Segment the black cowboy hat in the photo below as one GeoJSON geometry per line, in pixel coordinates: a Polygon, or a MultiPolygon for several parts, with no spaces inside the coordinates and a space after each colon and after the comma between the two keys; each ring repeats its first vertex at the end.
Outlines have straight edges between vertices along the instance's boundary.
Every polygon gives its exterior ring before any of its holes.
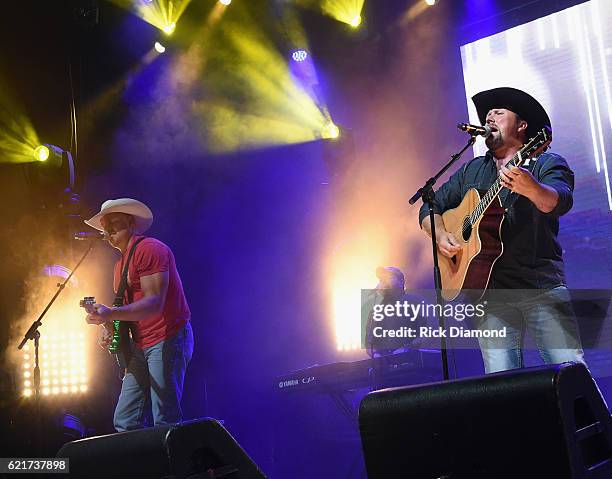
{"type": "Polygon", "coordinates": [[[477,93],[472,99],[476,107],[479,119],[482,125],[485,125],[486,117],[489,111],[496,108],[505,108],[517,114],[528,123],[528,127],[526,131],[526,139],[528,140],[536,136],[538,132],[546,126],[552,129],[550,118],[541,104],[534,98],[530,95],[518,89],[507,87],[501,87],[477,93]]]}

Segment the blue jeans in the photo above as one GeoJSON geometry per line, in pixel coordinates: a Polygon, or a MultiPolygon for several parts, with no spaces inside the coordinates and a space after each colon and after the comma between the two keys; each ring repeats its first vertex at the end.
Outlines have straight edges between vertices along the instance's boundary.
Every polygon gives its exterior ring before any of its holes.
{"type": "Polygon", "coordinates": [[[490,373],[523,367],[523,347],[525,331],[528,329],[537,346],[541,357],[546,364],[557,364],[571,361],[585,363],[575,316],[571,303],[569,292],[566,287],[562,286],[553,289],[539,291],[521,296],[517,293],[516,301],[510,302],[489,301],[486,316],[478,323],[478,330],[501,330],[506,327],[507,338],[478,338],[486,373],[490,373]]]}
{"type": "Polygon", "coordinates": [[[132,357],[127,367],[118,401],[114,415],[114,428],[120,432],[144,427],[144,416],[150,404],[155,426],[180,422],[182,418],[181,401],[185,372],[193,352],[194,341],[190,320],[175,335],[150,347],[141,349],[132,344],[132,357]]]}

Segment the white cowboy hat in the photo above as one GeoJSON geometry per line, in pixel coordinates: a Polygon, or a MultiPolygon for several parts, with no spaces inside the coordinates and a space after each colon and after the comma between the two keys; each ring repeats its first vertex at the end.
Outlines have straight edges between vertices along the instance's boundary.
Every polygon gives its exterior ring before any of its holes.
{"type": "Polygon", "coordinates": [[[100,212],[84,222],[90,226],[98,230],[103,231],[101,220],[104,215],[111,213],[123,213],[128,214],[134,217],[135,225],[135,229],[137,233],[144,233],[153,224],[153,213],[145,204],[137,200],[128,198],[120,198],[118,199],[108,200],[103,203],[101,207],[100,212]]]}

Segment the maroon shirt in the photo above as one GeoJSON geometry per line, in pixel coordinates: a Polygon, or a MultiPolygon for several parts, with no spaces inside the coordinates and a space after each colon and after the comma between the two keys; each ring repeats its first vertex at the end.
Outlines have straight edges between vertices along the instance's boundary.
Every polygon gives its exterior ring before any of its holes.
{"type": "MultiPolygon", "coordinates": [[[[137,245],[129,265],[128,274],[128,284],[132,291],[134,303],[145,296],[141,286],[141,277],[161,272],[169,272],[169,281],[167,293],[161,314],[154,315],[144,320],[132,322],[136,332],[135,337],[136,345],[141,348],[148,348],[177,333],[190,318],[191,314],[184,293],[180,277],[176,268],[174,255],[168,246],[156,239],[147,237],[137,245]]],[[[114,288],[117,292],[120,281],[124,263],[126,261],[134,241],[141,236],[135,236],[131,238],[125,253],[115,265],[114,270],[114,288]]],[[[127,290],[124,296],[124,304],[128,303],[127,290]]]]}

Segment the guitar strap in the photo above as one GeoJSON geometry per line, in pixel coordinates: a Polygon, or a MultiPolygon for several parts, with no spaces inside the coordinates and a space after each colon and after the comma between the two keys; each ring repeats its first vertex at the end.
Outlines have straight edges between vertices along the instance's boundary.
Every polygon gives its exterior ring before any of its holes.
{"type": "MultiPolygon", "coordinates": [[[[131,248],[124,266],[121,279],[118,287],[113,306],[123,306],[126,288],[128,293],[128,301],[130,304],[133,300],[133,294],[131,289],[128,285],[128,270],[131,259],[138,244],[147,237],[142,237],[135,241],[131,248]]],[[[124,357],[126,368],[131,358],[131,350],[130,335],[134,337],[135,330],[131,322],[121,321],[119,330],[120,336],[120,350],[124,357]]]]}

